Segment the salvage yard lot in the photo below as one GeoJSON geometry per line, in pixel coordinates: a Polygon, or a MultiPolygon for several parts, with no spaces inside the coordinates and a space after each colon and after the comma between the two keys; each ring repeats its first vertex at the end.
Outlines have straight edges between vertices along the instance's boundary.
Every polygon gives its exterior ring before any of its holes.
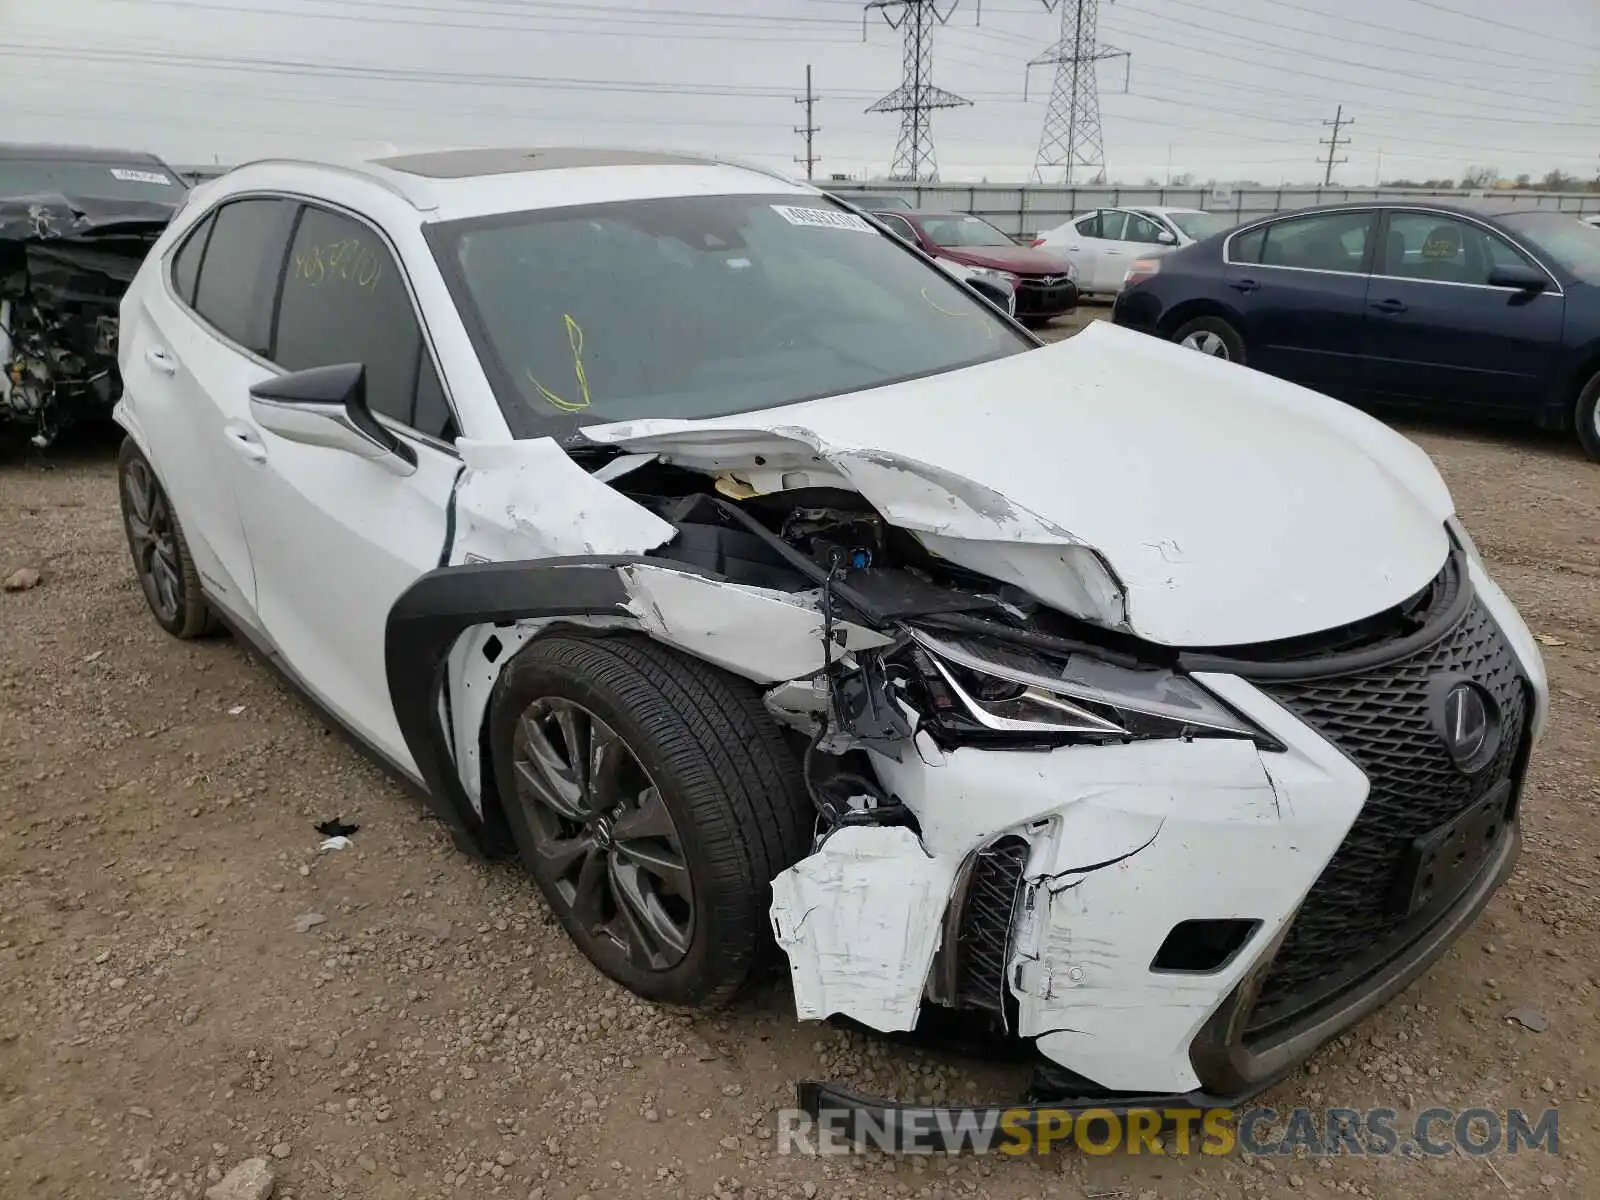
{"type": "Polygon", "coordinates": [[[1591,897],[1600,853],[1600,472],[1563,439],[1405,426],[1439,463],[1485,556],[1542,641],[1552,677],[1553,718],[1527,793],[1522,865],[1479,923],[1418,985],[1265,1098],[1273,1106],[1560,1108],[1560,1157],[1286,1161],[1061,1155],[1042,1161],[811,1159],[776,1154],[772,1116],[803,1076],[841,1080],[865,1092],[939,1101],[1010,1098],[1015,1075],[794,1019],[785,987],[775,984],[714,1019],[656,1010],[609,983],[581,958],[513,867],[480,865],[455,852],[416,800],[351,749],[229,638],[178,644],[152,623],[128,565],[116,504],[110,441],[64,447],[42,461],[15,443],[0,444],[0,575],[28,565],[43,572],[36,589],[0,595],[0,1197],[194,1197],[238,1160],[273,1155],[282,1197],[495,1196],[557,1200],[614,1195],[785,1197],[1123,1195],[1128,1199],[1355,1194],[1431,1198],[1600,1195],[1597,919],[1591,897]],[[334,816],[360,826],[350,849],[319,854],[316,824],[334,816]],[[1514,1008],[1542,1032],[1503,1019],[1514,1008]]]}

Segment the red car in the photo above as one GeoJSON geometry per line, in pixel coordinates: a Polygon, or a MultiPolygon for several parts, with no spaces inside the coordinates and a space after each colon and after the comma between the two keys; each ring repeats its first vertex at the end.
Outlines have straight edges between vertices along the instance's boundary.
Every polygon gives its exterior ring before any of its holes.
{"type": "Polygon", "coordinates": [[[1078,300],[1075,269],[1068,261],[1049,252],[1021,245],[993,225],[976,216],[959,213],[897,210],[873,212],[876,218],[932,256],[963,265],[978,275],[988,273],[1007,279],[1016,289],[1016,316],[1027,324],[1040,323],[1075,310],[1078,300]]]}

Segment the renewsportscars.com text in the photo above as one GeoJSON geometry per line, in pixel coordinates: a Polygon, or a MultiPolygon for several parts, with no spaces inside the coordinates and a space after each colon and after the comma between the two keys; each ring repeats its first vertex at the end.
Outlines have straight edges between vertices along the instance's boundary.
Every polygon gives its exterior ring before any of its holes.
{"type": "Polygon", "coordinates": [[[1298,1108],[1282,1113],[1266,1107],[1239,1110],[1186,1108],[1138,1109],[1119,1115],[1103,1109],[1075,1112],[1063,1109],[834,1108],[815,1116],[795,1108],[778,1112],[777,1147],[779,1154],[830,1155],[874,1150],[897,1154],[938,1153],[1024,1155],[1071,1149],[1090,1154],[1287,1156],[1292,1155],[1423,1156],[1512,1154],[1532,1150],[1559,1154],[1558,1109],[1549,1108],[1530,1115],[1522,1110],[1430,1108],[1406,1119],[1396,1109],[1298,1108]]]}

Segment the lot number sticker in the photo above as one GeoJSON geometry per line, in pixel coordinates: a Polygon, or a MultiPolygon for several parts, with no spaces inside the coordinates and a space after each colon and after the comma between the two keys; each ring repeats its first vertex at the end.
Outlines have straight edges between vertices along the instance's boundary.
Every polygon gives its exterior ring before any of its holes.
{"type": "Polygon", "coordinates": [[[862,217],[855,214],[806,207],[771,205],[772,209],[790,223],[797,226],[844,230],[872,233],[874,228],[862,217]]]}
{"type": "Polygon", "coordinates": [[[171,186],[172,181],[162,173],[125,168],[110,168],[110,172],[118,181],[156,184],[166,186],[171,186]]]}

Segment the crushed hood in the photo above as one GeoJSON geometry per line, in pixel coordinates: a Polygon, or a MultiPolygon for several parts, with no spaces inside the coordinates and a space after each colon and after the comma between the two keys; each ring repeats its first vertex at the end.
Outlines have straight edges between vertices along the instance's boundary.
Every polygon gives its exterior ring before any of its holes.
{"type": "Polygon", "coordinates": [[[1066,342],[942,375],[779,408],[706,420],[646,420],[587,427],[585,437],[716,474],[730,472],[759,492],[845,481],[893,523],[918,534],[933,553],[1024,588],[1064,611],[1173,646],[1202,647],[1262,642],[1336,627],[1391,607],[1427,585],[1446,559],[1450,495],[1420,448],[1356,410],[1303,388],[1099,321],[1066,342]]]}
{"type": "Polygon", "coordinates": [[[0,241],[42,241],[107,236],[145,237],[152,242],[171,220],[180,205],[156,201],[70,196],[58,193],[0,197],[0,241]]]}

